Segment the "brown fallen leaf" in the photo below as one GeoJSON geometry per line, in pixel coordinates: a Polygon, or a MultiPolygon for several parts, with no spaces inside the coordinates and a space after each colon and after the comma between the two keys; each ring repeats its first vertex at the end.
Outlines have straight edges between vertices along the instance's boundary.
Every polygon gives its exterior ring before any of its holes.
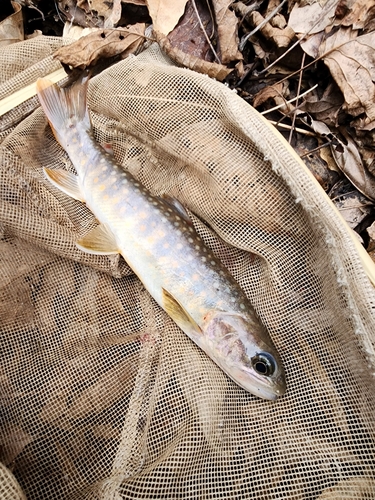
{"type": "Polygon", "coordinates": [[[150,16],[152,20],[154,30],[166,36],[174,29],[184,12],[187,0],[147,0],[147,4],[150,16]]]}
{"type": "Polygon", "coordinates": [[[277,105],[283,104],[283,107],[279,110],[287,114],[290,110],[288,106],[286,97],[285,96],[285,91],[287,91],[287,86],[283,83],[276,83],[276,84],[265,87],[258,92],[255,96],[252,104],[254,108],[258,107],[269,99],[272,99],[275,103],[277,105]]]}
{"type": "Polygon", "coordinates": [[[341,112],[344,99],[340,91],[335,83],[331,82],[324,91],[322,95],[317,92],[311,93],[307,95],[304,102],[299,109],[307,112],[314,116],[315,119],[324,123],[329,126],[337,127],[339,123],[339,116],[341,112]]]}
{"type": "Polygon", "coordinates": [[[339,197],[338,199],[334,200],[334,204],[341,214],[349,226],[353,229],[357,229],[360,225],[371,213],[373,209],[373,204],[363,195],[357,190],[353,189],[353,190],[339,197]]]}
{"type": "Polygon", "coordinates": [[[295,33],[312,34],[318,33],[322,31],[331,24],[334,17],[337,0],[330,0],[324,5],[317,1],[302,6],[297,3],[295,3],[290,13],[288,22],[288,26],[293,29],[295,33]]]}
{"type": "Polygon", "coordinates": [[[95,15],[99,16],[104,18],[103,26],[106,28],[113,28],[121,17],[121,0],[113,0],[109,2],[105,0],[90,0],[88,3],[87,0],[77,0],[77,6],[83,10],[88,14],[91,12],[95,12],[95,15]]]}
{"type": "Polygon", "coordinates": [[[242,55],[238,48],[239,43],[238,34],[238,21],[233,11],[228,8],[233,4],[232,0],[218,0],[213,2],[213,6],[218,34],[218,42],[220,59],[223,64],[227,64],[233,61],[242,60],[242,55]]]}
{"type": "Polygon", "coordinates": [[[351,26],[354,30],[361,29],[365,29],[370,21],[372,21],[375,15],[375,0],[340,0],[337,5],[335,11],[335,20],[334,25],[351,26]]]}
{"type": "Polygon", "coordinates": [[[357,32],[349,28],[342,27],[325,38],[322,42],[319,49],[319,55],[324,61],[344,96],[344,102],[343,107],[350,115],[357,116],[365,112],[368,123],[374,121],[375,127],[375,89],[374,85],[375,77],[375,33],[371,33],[357,37],[357,32]]]}
{"type": "MultiPolygon", "coordinates": [[[[294,30],[289,26],[285,27],[284,29],[280,29],[272,26],[270,23],[267,23],[261,27],[260,31],[264,37],[268,40],[272,41],[277,47],[284,48],[289,46],[292,40],[295,36],[294,30]]],[[[250,16],[250,20],[254,27],[261,26],[265,19],[259,12],[252,12],[250,16]]]]}
{"type": "MultiPolygon", "coordinates": [[[[104,27],[104,19],[95,12],[89,9],[85,10],[85,9],[79,7],[76,0],[58,0],[57,4],[58,8],[61,13],[60,15],[62,16],[69,22],[76,25],[81,26],[84,28],[91,27],[104,27]]],[[[87,3],[84,4],[87,6],[87,3]]]]}
{"type": "Polygon", "coordinates": [[[167,37],[166,37],[159,33],[155,33],[158,42],[163,51],[178,65],[184,66],[197,72],[205,74],[220,81],[224,80],[233,70],[233,68],[228,68],[221,64],[205,61],[195,56],[186,53],[172,46],[167,37]]]}
{"type": "Polygon", "coordinates": [[[338,181],[339,176],[336,172],[329,169],[324,157],[322,155],[323,151],[329,150],[329,146],[316,150],[314,147],[318,141],[314,137],[302,136],[298,138],[297,144],[293,147],[297,153],[303,160],[305,164],[325,191],[329,191],[334,184],[338,181]]]}
{"type": "Polygon", "coordinates": [[[213,62],[215,57],[207,40],[200,24],[197,19],[197,13],[209,36],[214,33],[215,29],[212,15],[206,3],[196,3],[197,11],[196,13],[192,2],[188,1],[185,11],[177,26],[171,31],[167,37],[172,47],[192,56],[206,61],[213,62]]]}
{"type": "Polygon", "coordinates": [[[341,132],[345,141],[341,141],[341,151],[334,147],[332,149],[332,154],[339,168],[357,189],[370,200],[375,201],[375,176],[370,173],[368,169],[364,167],[360,153],[355,143],[346,130],[342,127],[341,132]]]}
{"type": "Polygon", "coordinates": [[[14,13],[10,15],[2,21],[0,23],[0,47],[4,47],[4,46],[24,40],[24,28],[22,10],[21,6],[15,2],[11,2],[14,10],[14,13]]]}
{"type": "Polygon", "coordinates": [[[81,38],[72,44],[60,48],[54,55],[62,64],[76,68],[85,69],[98,63],[99,59],[110,58],[120,55],[123,59],[130,54],[136,52],[144,40],[144,36],[145,24],[138,24],[132,26],[131,30],[121,28],[106,30],[99,30],[86,36],[81,38]]]}

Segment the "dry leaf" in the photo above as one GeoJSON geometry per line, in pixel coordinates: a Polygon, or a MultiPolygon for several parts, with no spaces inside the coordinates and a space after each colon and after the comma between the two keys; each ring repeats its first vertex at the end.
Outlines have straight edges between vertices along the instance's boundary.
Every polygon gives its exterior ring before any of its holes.
{"type": "Polygon", "coordinates": [[[112,0],[109,2],[106,0],[91,0],[87,3],[87,0],[77,0],[77,6],[88,13],[93,13],[94,11],[96,15],[104,18],[104,22],[103,26],[106,28],[113,28],[121,17],[121,0],[112,0]],[[87,9],[88,4],[89,4],[89,9],[87,9]]]}
{"type": "Polygon", "coordinates": [[[4,46],[24,40],[24,28],[22,10],[21,6],[15,2],[11,2],[14,10],[14,13],[10,15],[2,21],[0,23],[0,47],[4,47],[4,46]]]}
{"type": "Polygon", "coordinates": [[[326,35],[324,31],[315,34],[308,37],[305,41],[301,42],[301,47],[307,55],[314,59],[318,57],[319,52],[322,41],[326,35]]]}
{"type": "Polygon", "coordinates": [[[341,132],[345,139],[346,143],[342,142],[341,144],[343,152],[338,151],[336,148],[332,147],[332,154],[337,164],[340,169],[358,190],[368,198],[375,202],[375,178],[364,166],[359,152],[355,143],[346,130],[342,129],[341,132]]]}
{"type": "MultiPolygon", "coordinates": [[[[215,57],[209,45],[199,22],[197,22],[197,15],[193,6],[192,2],[188,1],[185,12],[176,27],[171,31],[167,37],[172,47],[192,56],[206,61],[213,62],[215,57]]],[[[200,19],[205,28],[207,34],[211,36],[215,29],[211,13],[206,3],[198,3],[196,5],[200,19]]]]}
{"type": "Polygon", "coordinates": [[[293,29],[295,33],[311,34],[318,33],[324,30],[327,26],[331,25],[334,17],[337,0],[329,0],[323,7],[320,2],[316,1],[310,4],[305,5],[301,7],[296,3],[293,7],[288,20],[288,26],[293,29]]]}
{"type": "Polygon", "coordinates": [[[321,97],[317,92],[308,94],[305,99],[304,103],[300,106],[300,110],[305,111],[313,115],[315,119],[324,122],[326,125],[336,127],[338,126],[338,118],[344,102],[343,96],[335,83],[331,82],[324,91],[321,97]]]}
{"type": "Polygon", "coordinates": [[[218,0],[212,3],[213,5],[218,33],[218,41],[221,63],[227,64],[233,61],[242,60],[242,55],[238,48],[239,43],[238,34],[238,21],[233,11],[228,8],[233,4],[232,0],[218,0]]]}
{"type": "Polygon", "coordinates": [[[334,184],[338,181],[338,173],[329,169],[323,153],[329,151],[329,146],[325,147],[315,151],[318,142],[316,138],[300,135],[294,148],[298,155],[302,157],[303,161],[325,191],[329,191],[334,184]]]}
{"type": "Polygon", "coordinates": [[[73,24],[81,26],[85,28],[92,27],[98,27],[102,28],[104,26],[103,17],[98,16],[97,12],[89,11],[87,2],[84,3],[84,8],[80,8],[76,0],[59,0],[57,3],[59,9],[67,21],[73,24]]]}
{"type": "Polygon", "coordinates": [[[184,13],[187,0],[147,0],[148,7],[150,16],[152,20],[154,30],[166,36],[173,30],[184,13]]]}
{"type": "Polygon", "coordinates": [[[84,69],[97,63],[99,59],[110,58],[120,55],[123,59],[130,54],[136,52],[144,40],[144,34],[145,24],[138,24],[133,26],[131,30],[121,28],[106,30],[98,30],[88,35],[81,38],[72,44],[62,47],[55,53],[55,57],[64,64],[76,68],[84,69]]]}
{"type": "Polygon", "coordinates": [[[207,75],[220,81],[225,79],[233,70],[221,64],[205,61],[199,58],[186,53],[172,46],[167,37],[165,37],[159,33],[155,33],[159,44],[162,49],[176,64],[187,67],[199,73],[207,74],[207,75]]]}
{"type": "Polygon", "coordinates": [[[273,85],[267,86],[262,89],[255,95],[253,103],[253,107],[256,108],[265,102],[269,99],[273,99],[276,105],[284,104],[283,108],[280,108],[280,111],[287,113],[291,110],[288,108],[286,97],[285,99],[283,90],[288,88],[282,83],[277,83],[273,85]]]}
{"type": "Polygon", "coordinates": [[[333,25],[350,26],[355,30],[360,29],[364,29],[369,22],[372,21],[375,15],[375,0],[340,0],[337,5],[335,11],[335,21],[333,25]]]}
{"type": "MultiPolygon", "coordinates": [[[[289,26],[283,29],[279,29],[274,27],[269,23],[267,23],[259,29],[260,31],[265,38],[274,42],[277,47],[288,47],[295,35],[294,30],[289,26]]],[[[256,27],[261,25],[264,21],[263,16],[258,12],[252,12],[250,17],[252,24],[256,27]]]]}
{"type": "Polygon", "coordinates": [[[375,89],[373,81],[375,80],[375,33],[371,33],[357,37],[357,33],[350,28],[340,28],[325,39],[320,46],[319,55],[322,56],[332,75],[344,96],[345,101],[343,106],[350,115],[357,116],[362,113],[366,113],[368,122],[375,121],[375,89]]]}
{"type": "Polygon", "coordinates": [[[351,191],[341,196],[334,201],[335,206],[340,212],[343,217],[347,223],[352,229],[356,229],[371,213],[373,209],[373,203],[371,202],[363,195],[359,191],[352,189],[351,191]]]}

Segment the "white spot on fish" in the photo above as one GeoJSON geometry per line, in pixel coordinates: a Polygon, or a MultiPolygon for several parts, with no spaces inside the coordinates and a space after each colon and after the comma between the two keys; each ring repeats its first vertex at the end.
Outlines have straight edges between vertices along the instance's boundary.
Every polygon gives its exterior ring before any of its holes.
{"type": "Polygon", "coordinates": [[[214,266],[216,265],[216,262],[213,260],[212,261],[211,259],[210,264],[214,266]]]}
{"type": "Polygon", "coordinates": [[[190,237],[189,236],[188,241],[189,243],[193,243],[194,241],[194,239],[190,237]]]}
{"type": "Polygon", "coordinates": [[[239,306],[241,310],[242,308],[242,310],[246,309],[246,307],[242,302],[239,306]]]}
{"type": "Polygon", "coordinates": [[[101,170],[104,172],[109,168],[106,166],[104,166],[104,168],[103,166],[101,170]]]}
{"type": "Polygon", "coordinates": [[[202,262],[206,262],[207,261],[206,257],[201,257],[202,262]]]}

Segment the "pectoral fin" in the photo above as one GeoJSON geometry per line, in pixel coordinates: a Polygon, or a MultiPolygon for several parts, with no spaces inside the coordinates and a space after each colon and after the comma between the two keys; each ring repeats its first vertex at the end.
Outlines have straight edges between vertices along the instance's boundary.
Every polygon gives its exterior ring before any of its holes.
{"type": "Polygon", "coordinates": [[[203,333],[200,327],[190,315],[179,303],[168,291],[163,288],[162,291],[163,307],[170,317],[186,332],[203,333]]]}
{"type": "Polygon", "coordinates": [[[78,178],[76,175],[64,170],[60,169],[55,170],[53,169],[43,168],[44,172],[47,179],[56,187],[69,196],[80,201],[84,202],[85,200],[83,195],[80,190],[78,182],[78,178]]]}
{"type": "Polygon", "coordinates": [[[76,246],[83,251],[87,253],[98,255],[108,255],[120,253],[114,236],[112,232],[109,230],[105,224],[101,224],[94,228],[81,239],[76,242],[76,246]]]}

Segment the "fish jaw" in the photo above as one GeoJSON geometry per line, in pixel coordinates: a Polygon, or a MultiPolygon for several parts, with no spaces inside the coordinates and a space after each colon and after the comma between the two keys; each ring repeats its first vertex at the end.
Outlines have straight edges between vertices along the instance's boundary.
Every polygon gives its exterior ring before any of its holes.
{"type": "Polygon", "coordinates": [[[286,387],[284,369],[278,353],[271,340],[263,329],[250,320],[235,313],[211,311],[206,316],[199,343],[201,348],[211,357],[228,376],[242,388],[260,398],[268,400],[275,400],[285,393],[286,387]],[[261,336],[258,329],[262,329],[261,336]],[[268,336],[268,342],[264,341],[268,336]]]}

